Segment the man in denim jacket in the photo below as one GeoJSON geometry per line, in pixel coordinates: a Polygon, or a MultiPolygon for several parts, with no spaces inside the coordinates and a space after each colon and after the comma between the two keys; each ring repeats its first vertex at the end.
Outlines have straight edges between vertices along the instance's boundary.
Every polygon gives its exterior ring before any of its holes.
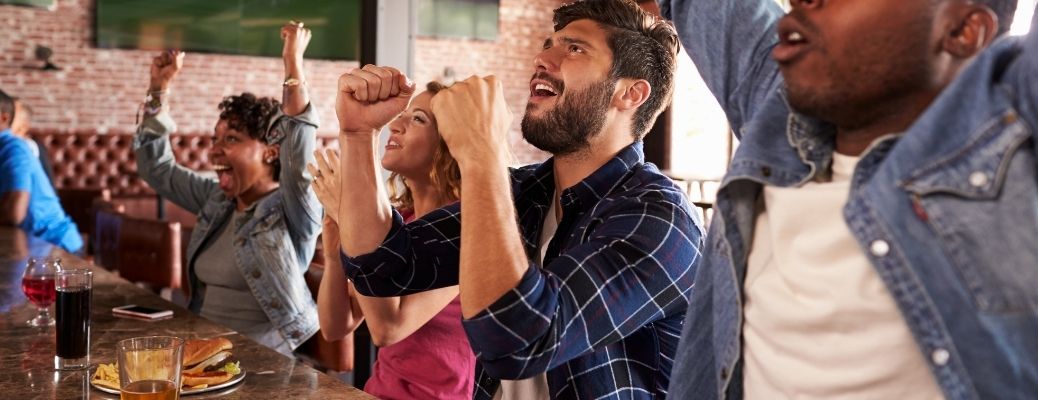
{"type": "Polygon", "coordinates": [[[703,263],[698,272],[669,393],[676,398],[882,398],[1020,399],[1038,396],[1038,177],[1035,132],[1038,127],[1038,31],[1023,37],[998,38],[1008,27],[1016,1],[982,0],[794,0],[788,17],[773,0],[659,0],[661,14],[675,23],[681,40],[742,141],[720,190],[703,263]]]}

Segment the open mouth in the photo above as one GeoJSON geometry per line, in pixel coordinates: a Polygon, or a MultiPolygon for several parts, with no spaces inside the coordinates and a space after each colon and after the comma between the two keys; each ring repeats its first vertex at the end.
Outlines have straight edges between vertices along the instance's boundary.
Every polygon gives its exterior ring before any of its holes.
{"type": "Polygon", "coordinates": [[[530,82],[530,100],[534,102],[560,95],[564,89],[564,84],[560,81],[553,78],[543,71],[538,71],[532,78],[530,82]]]}
{"type": "Polygon", "coordinates": [[[557,95],[557,90],[545,83],[536,83],[532,85],[531,92],[531,97],[549,97],[557,95]]]}
{"type": "Polygon", "coordinates": [[[233,169],[228,165],[218,164],[214,164],[213,169],[216,173],[218,178],[218,182],[220,189],[226,192],[230,192],[233,188],[233,177],[232,173],[233,169]]]}
{"type": "Polygon", "coordinates": [[[778,30],[779,43],[775,47],[772,52],[772,57],[781,64],[787,64],[796,60],[806,52],[810,43],[803,30],[797,25],[795,21],[787,16],[779,23],[778,30]]]}
{"type": "Polygon", "coordinates": [[[387,144],[385,147],[385,150],[394,150],[402,148],[402,145],[395,139],[391,137],[391,138],[388,139],[387,144]]]}

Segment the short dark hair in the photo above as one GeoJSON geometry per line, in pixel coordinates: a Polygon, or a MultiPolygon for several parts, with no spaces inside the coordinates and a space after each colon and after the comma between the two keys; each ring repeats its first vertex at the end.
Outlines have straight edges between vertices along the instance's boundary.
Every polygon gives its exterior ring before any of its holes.
{"type": "MultiPolygon", "coordinates": [[[[266,135],[271,118],[275,116],[281,107],[278,101],[268,97],[258,97],[249,92],[244,92],[239,95],[225,96],[218,107],[220,111],[219,119],[226,121],[229,128],[246,134],[251,138],[267,144],[266,135]]],[[[274,179],[278,180],[281,167],[279,161],[274,161],[274,179]]]]}
{"type": "Polygon", "coordinates": [[[673,81],[678,43],[677,34],[673,25],[644,11],[633,0],[585,0],[564,5],[554,10],[554,30],[559,31],[573,21],[585,19],[594,21],[608,33],[607,42],[613,55],[610,77],[614,79],[629,78],[646,80],[651,88],[650,97],[639,107],[632,122],[632,133],[637,140],[643,138],[654,120],[669,102],[673,92],[673,81]]]}
{"type": "Polygon", "coordinates": [[[979,0],[978,2],[985,5],[994,11],[998,18],[999,27],[997,33],[1000,36],[1008,32],[1013,22],[1018,0],[979,0]]]}
{"type": "Polygon", "coordinates": [[[7,94],[5,91],[0,90],[0,114],[7,114],[12,122],[15,114],[15,104],[16,98],[7,94]]]}

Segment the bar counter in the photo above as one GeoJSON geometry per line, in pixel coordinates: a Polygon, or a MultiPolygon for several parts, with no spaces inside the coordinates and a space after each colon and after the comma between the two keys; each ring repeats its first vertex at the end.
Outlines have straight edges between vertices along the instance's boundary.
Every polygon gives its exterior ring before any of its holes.
{"type": "Polygon", "coordinates": [[[60,256],[65,268],[88,268],[94,271],[90,354],[91,370],[99,363],[114,363],[116,342],[133,337],[158,335],[182,337],[186,339],[225,336],[234,344],[233,353],[246,373],[242,383],[217,391],[180,397],[187,400],[216,398],[225,399],[375,399],[372,396],[299,362],[260,345],[241,335],[196,315],[122,279],[105,269],[91,265],[82,259],[16,229],[0,227],[0,350],[0,397],[16,399],[78,399],[82,398],[117,399],[118,395],[105,393],[90,387],[88,371],[54,371],[55,327],[35,328],[26,325],[26,321],[35,315],[37,309],[25,297],[21,289],[21,277],[30,257],[60,256]],[[130,304],[174,310],[173,318],[154,321],[146,321],[116,317],[111,314],[111,308],[130,304]]]}

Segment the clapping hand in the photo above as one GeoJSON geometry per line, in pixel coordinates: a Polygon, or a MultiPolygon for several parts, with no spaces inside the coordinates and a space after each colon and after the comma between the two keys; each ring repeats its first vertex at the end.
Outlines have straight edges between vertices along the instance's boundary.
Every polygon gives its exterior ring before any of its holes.
{"type": "Polygon", "coordinates": [[[307,165],[308,170],[313,176],[313,180],[312,185],[319,200],[324,208],[326,217],[330,217],[334,222],[338,222],[338,218],[337,214],[340,200],[340,179],[337,170],[339,166],[339,159],[337,151],[333,149],[327,149],[323,150],[316,150],[314,153],[316,161],[316,165],[312,163],[307,165]]]}

